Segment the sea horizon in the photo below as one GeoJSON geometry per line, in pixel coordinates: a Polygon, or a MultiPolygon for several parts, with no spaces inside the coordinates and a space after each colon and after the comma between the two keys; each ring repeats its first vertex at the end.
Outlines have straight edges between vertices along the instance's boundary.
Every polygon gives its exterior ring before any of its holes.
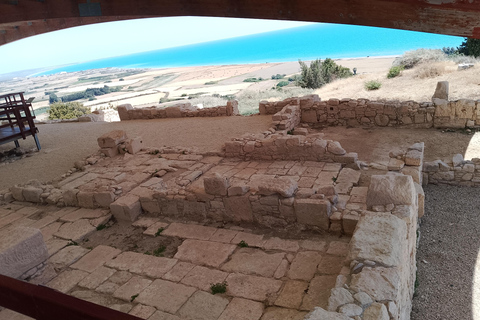
{"type": "Polygon", "coordinates": [[[137,69],[227,65],[291,62],[301,60],[306,61],[329,58],[334,59],[356,59],[370,57],[387,57],[398,56],[407,51],[423,48],[428,49],[440,49],[444,47],[457,47],[463,42],[463,37],[458,37],[401,30],[369,27],[331,24],[315,24],[306,26],[215,41],[113,57],[56,67],[33,75],[38,76],[55,74],[61,72],[71,72],[107,68],[137,69]]]}

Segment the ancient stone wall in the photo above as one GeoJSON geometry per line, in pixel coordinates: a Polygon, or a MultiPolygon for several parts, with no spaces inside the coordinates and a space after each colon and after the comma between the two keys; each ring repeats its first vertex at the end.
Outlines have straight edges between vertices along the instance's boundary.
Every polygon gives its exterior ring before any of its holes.
{"type": "MultiPolygon", "coordinates": [[[[300,106],[301,116],[301,122],[312,125],[347,126],[378,126],[383,127],[390,126],[414,128],[462,128],[480,125],[480,101],[466,100],[449,101],[440,99],[435,99],[431,102],[399,101],[371,101],[367,99],[330,99],[324,102],[316,95],[310,95],[298,98],[289,98],[285,100],[276,102],[261,101],[259,105],[260,114],[275,114],[287,106],[300,106]]],[[[279,124],[280,119],[274,119],[274,126],[279,124]]]]}
{"type": "Polygon", "coordinates": [[[290,131],[300,124],[301,120],[301,116],[300,107],[297,105],[287,105],[278,112],[272,116],[273,123],[273,127],[277,130],[285,130],[290,131]]]}
{"type": "Polygon", "coordinates": [[[423,172],[423,180],[424,185],[429,184],[446,184],[450,185],[474,187],[480,186],[480,158],[475,158],[471,160],[464,160],[462,154],[455,154],[452,158],[445,161],[441,160],[437,160],[424,163],[423,172]]]}
{"type": "Polygon", "coordinates": [[[356,162],[358,157],[357,153],[347,153],[341,146],[339,142],[330,140],[323,139],[324,134],[320,133],[307,135],[307,129],[294,129],[293,134],[289,134],[285,131],[278,131],[277,133],[266,135],[248,135],[225,143],[225,156],[241,158],[247,160],[275,160],[316,161],[326,161],[346,164],[356,162]]]}
{"type": "Polygon", "coordinates": [[[169,107],[161,108],[155,106],[143,108],[134,108],[129,104],[125,104],[121,105],[117,108],[121,121],[129,120],[146,119],[169,118],[194,117],[206,117],[229,116],[238,115],[238,100],[231,100],[224,106],[220,106],[208,108],[200,108],[196,106],[192,106],[190,102],[184,103],[179,103],[169,107]]]}

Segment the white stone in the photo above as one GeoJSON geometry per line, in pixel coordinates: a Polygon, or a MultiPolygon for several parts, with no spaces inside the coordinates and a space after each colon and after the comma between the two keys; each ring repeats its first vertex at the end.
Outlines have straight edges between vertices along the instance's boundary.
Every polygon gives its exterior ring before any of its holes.
{"type": "Polygon", "coordinates": [[[390,318],[388,314],[388,312],[384,304],[378,303],[373,303],[372,305],[365,310],[363,316],[363,320],[389,320],[390,318]]]}
{"type": "Polygon", "coordinates": [[[415,189],[412,177],[403,175],[375,175],[371,177],[371,181],[367,195],[367,207],[371,207],[375,205],[386,205],[390,204],[401,205],[409,205],[416,204],[417,195],[415,189]]]}
{"type": "Polygon", "coordinates": [[[330,296],[328,302],[328,311],[337,311],[338,307],[343,305],[346,304],[353,303],[354,299],[351,293],[347,290],[343,288],[332,288],[330,296]]]}

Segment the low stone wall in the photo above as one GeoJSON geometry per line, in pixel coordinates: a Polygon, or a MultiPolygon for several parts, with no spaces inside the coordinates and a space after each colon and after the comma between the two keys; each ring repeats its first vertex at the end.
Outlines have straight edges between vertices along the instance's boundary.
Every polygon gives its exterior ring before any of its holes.
{"type": "Polygon", "coordinates": [[[196,106],[192,106],[190,102],[184,103],[179,103],[172,106],[161,108],[155,106],[144,108],[134,108],[129,104],[119,105],[117,108],[121,121],[129,120],[146,119],[171,118],[192,117],[206,117],[229,116],[238,115],[238,100],[232,100],[227,102],[226,106],[220,106],[208,108],[199,108],[196,106]]]}
{"type": "Polygon", "coordinates": [[[315,94],[297,98],[289,98],[285,100],[276,102],[261,101],[259,105],[260,114],[275,114],[287,106],[300,106],[301,116],[301,122],[312,125],[349,126],[377,126],[384,127],[388,126],[418,128],[462,128],[480,125],[480,101],[466,100],[449,101],[435,98],[432,102],[394,101],[371,101],[367,99],[330,99],[324,102],[315,94]]]}
{"type": "Polygon", "coordinates": [[[429,184],[444,184],[460,186],[475,187],[480,186],[480,158],[475,158],[471,160],[464,160],[462,154],[457,154],[447,161],[437,160],[424,163],[423,170],[423,177],[424,185],[429,184]]]}
{"type": "Polygon", "coordinates": [[[264,136],[253,135],[247,136],[225,143],[225,153],[226,157],[234,157],[241,158],[245,160],[275,160],[314,161],[324,161],[341,163],[345,164],[350,163],[356,163],[358,159],[357,153],[347,153],[341,146],[339,142],[330,140],[323,140],[324,133],[320,133],[307,135],[307,129],[295,129],[293,134],[289,134],[285,131],[279,131],[276,133],[264,136]]]}
{"type": "Polygon", "coordinates": [[[277,130],[285,130],[290,131],[300,124],[301,120],[301,116],[300,107],[297,105],[287,105],[280,111],[276,113],[272,116],[273,124],[272,122],[273,127],[277,130]]]}

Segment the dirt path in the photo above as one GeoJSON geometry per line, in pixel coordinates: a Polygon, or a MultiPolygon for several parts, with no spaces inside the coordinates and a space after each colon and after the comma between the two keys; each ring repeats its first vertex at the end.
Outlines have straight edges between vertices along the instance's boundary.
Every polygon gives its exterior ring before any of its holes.
{"type": "Polygon", "coordinates": [[[418,286],[413,303],[412,320],[476,320],[480,319],[480,257],[479,253],[480,243],[480,201],[477,188],[466,188],[447,186],[436,186],[430,185],[425,188],[425,215],[422,220],[420,245],[417,252],[417,274],[418,286]]]}
{"type": "MultiPolygon", "coordinates": [[[[6,188],[18,183],[24,183],[32,179],[37,179],[41,181],[49,181],[63,174],[73,167],[74,162],[84,158],[98,150],[97,138],[107,132],[118,129],[125,130],[130,137],[142,137],[145,146],[150,147],[172,146],[195,147],[200,151],[220,151],[224,143],[232,138],[241,136],[246,133],[259,133],[268,129],[271,124],[271,116],[252,116],[246,117],[192,118],[150,120],[141,120],[106,123],[74,123],[39,125],[39,138],[42,146],[42,150],[30,157],[4,165],[0,164],[0,189],[6,188]]],[[[32,138],[28,136],[27,140],[20,141],[20,145],[25,148],[34,148],[34,143],[32,138]]],[[[8,150],[14,147],[13,143],[0,146],[0,150],[8,150]]]]}

